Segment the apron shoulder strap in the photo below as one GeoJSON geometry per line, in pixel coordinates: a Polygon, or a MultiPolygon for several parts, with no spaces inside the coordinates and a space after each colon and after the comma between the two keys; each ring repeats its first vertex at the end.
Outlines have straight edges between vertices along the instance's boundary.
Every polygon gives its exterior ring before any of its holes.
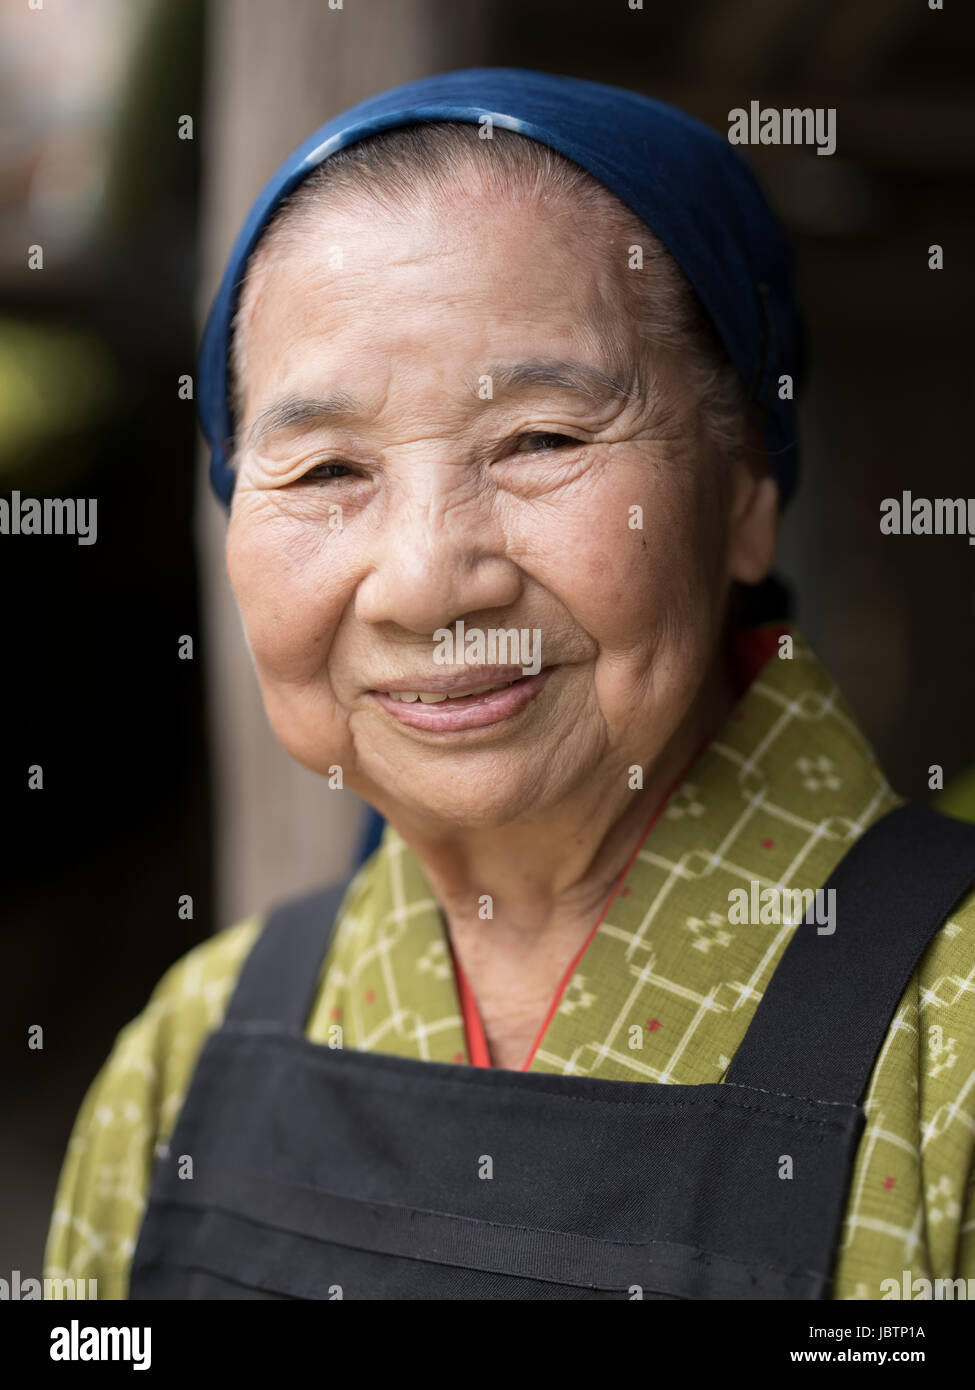
{"type": "Polygon", "coordinates": [[[235,1023],[250,1021],[275,1022],[302,1031],[314,1002],[320,969],[328,949],[341,903],[352,880],[351,875],[346,879],[284,902],[271,909],[264,926],[244,963],[225,1015],[225,1021],[235,1023]]]}
{"type": "Polygon", "coordinates": [[[819,934],[814,903],[792,936],[726,1075],[724,1083],[856,1105],[865,1094],[876,1058],[904,989],[928,943],[975,880],[975,825],[940,814],[921,803],[907,803],[882,816],[855,842],[823,886],[835,892],[832,934],[819,934]]]}

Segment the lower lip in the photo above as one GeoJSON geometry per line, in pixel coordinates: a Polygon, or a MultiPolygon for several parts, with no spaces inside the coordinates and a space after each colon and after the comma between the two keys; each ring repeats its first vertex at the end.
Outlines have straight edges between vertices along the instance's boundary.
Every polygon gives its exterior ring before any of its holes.
{"type": "Polygon", "coordinates": [[[531,676],[526,677],[505,688],[458,700],[450,700],[428,705],[418,702],[402,702],[380,692],[371,692],[374,699],[398,721],[413,728],[440,733],[450,733],[500,724],[515,718],[532,702],[544,687],[554,667],[548,667],[531,676]]]}

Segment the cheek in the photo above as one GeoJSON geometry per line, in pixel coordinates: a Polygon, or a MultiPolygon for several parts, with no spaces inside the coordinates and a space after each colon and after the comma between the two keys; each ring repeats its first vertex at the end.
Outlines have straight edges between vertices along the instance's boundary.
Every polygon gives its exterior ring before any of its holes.
{"type": "Polygon", "coordinates": [[[308,528],[292,525],[265,507],[254,509],[245,502],[231,519],[227,537],[226,558],[228,576],[238,602],[251,648],[264,678],[300,682],[318,673],[325,663],[343,609],[344,593],[340,548],[335,543],[335,534],[312,533],[308,528]]]}
{"type": "Polygon", "coordinates": [[[535,516],[532,534],[524,537],[526,567],[562,602],[576,623],[592,636],[606,658],[645,655],[661,642],[690,639],[692,647],[709,639],[717,583],[716,540],[708,523],[708,508],[702,507],[692,471],[642,457],[634,463],[613,453],[601,473],[601,478],[570,504],[565,497],[549,512],[535,516]]]}
{"type": "Polygon", "coordinates": [[[549,583],[577,623],[589,633],[597,649],[593,696],[612,743],[646,756],[673,734],[694,702],[710,668],[722,608],[720,542],[710,508],[690,467],[641,457],[636,467],[610,467],[581,510],[572,514],[561,533],[562,545],[547,549],[549,583]]]}

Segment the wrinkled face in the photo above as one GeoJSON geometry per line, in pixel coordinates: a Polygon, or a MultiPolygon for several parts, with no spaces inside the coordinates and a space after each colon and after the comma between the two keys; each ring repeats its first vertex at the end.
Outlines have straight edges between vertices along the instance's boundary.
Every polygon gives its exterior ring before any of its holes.
{"type": "Polygon", "coordinates": [[[321,774],[340,764],[344,780],[395,822],[482,827],[530,819],[578,797],[624,796],[626,768],[654,764],[708,692],[730,579],[752,577],[735,519],[739,489],[708,443],[677,358],[647,364],[625,305],[625,248],[602,237],[587,219],[472,190],[447,213],[425,201],[396,216],[367,203],[321,214],[299,249],[277,254],[258,283],[246,337],[246,399],[226,557],[273,729],[294,758],[321,774]],[[466,693],[517,678],[499,692],[466,693]]]}

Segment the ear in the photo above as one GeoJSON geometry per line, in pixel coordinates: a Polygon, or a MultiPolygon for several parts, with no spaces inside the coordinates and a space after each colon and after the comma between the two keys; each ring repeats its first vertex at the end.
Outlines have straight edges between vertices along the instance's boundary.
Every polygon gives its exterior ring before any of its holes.
{"type": "Polygon", "coordinates": [[[778,541],[779,521],[779,495],[777,485],[771,475],[758,476],[746,465],[740,464],[735,487],[728,541],[728,578],[746,584],[757,584],[766,577],[773,563],[778,541]]]}

